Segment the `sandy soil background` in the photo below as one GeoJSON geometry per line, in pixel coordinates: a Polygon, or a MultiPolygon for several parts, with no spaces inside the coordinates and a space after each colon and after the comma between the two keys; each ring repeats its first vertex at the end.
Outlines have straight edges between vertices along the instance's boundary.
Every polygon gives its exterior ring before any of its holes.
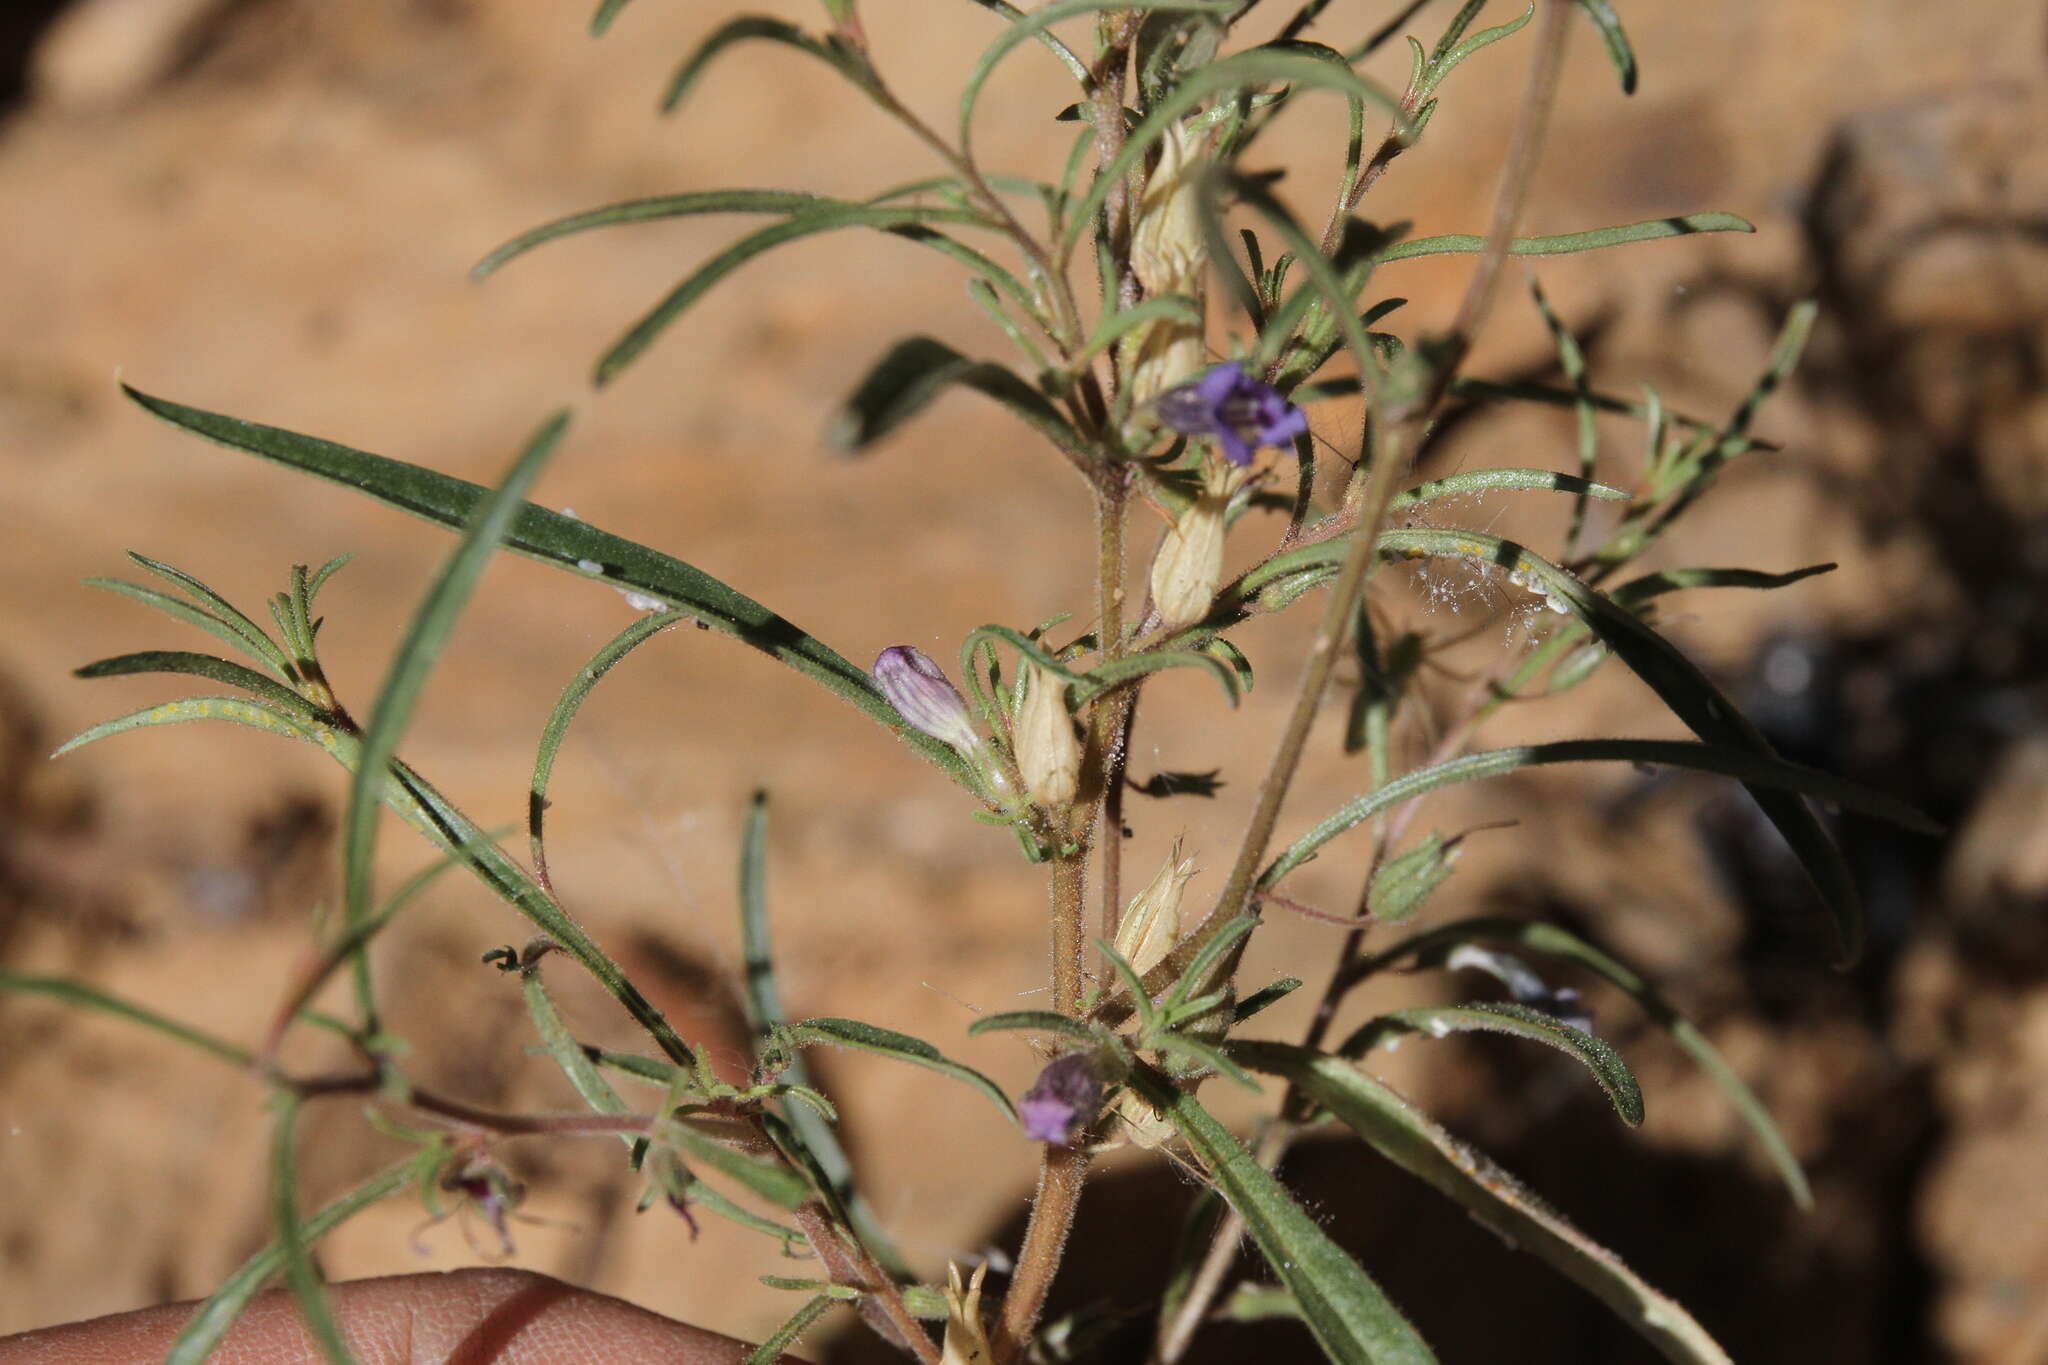
{"type": "MultiPolygon", "coordinates": [[[[546,410],[573,401],[577,422],[539,497],[717,573],[860,660],[897,641],[946,657],[977,623],[1032,623],[1084,601],[1089,557],[1083,488],[994,411],[956,397],[864,462],[831,456],[820,436],[838,400],[888,342],[927,329],[968,350],[1001,350],[949,267],[886,238],[826,237],[748,267],[601,396],[585,380],[599,349],[735,226],[706,218],[566,241],[477,286],[465,271],[498,240],[568,210],[668,190],[763,184],[858,196],[935,168],[819,66],[765,47],[730,58],[672,121],[651,112],[671,67],[730,7],[644,0],[594,44],[581,7],[498,0],[28,0],[0,23],[0,961],[78,976],[234,1038],[257,1036],[333,882],[337,771],[256,733],[166,729],[46,762],[63,736],[176,691],[161,680],[73,681],[69,668],[118,651],[205,643],[79,582],[148,552],[253,605],[296,563],[358,553],[327,594],[326,655],[343,696],[364,701],[447,540],[391,511],[168,431],[121,400],[112,380],[488,481],[546,410]]],[[[1784,750],[1918,802],[1953,829],[1938,843],[1850,823],[1844,836],[1874,913],[1874,952],[1853,973],[1829,974],[1798,877],[1731,792],[1607,771],[1520,778],[1441,797],[1428,824],[1521,823],[1480,837],[1434,913],[1542,913],[1598,934],[1652,972],[1767,1098],[1814,1177],[1818,1209],[1797,1215],[1714,1090],[1618,998],[1592,997],[1646,1085],[1649,1123],[1627,1135],[1569,1064],[1497,1041],[1416,1044],[1383,1071],[1690,1304],[1743,1361],[2048,1360],[2048,762],[2042,665],[2048,653],[2048,108],[2042,7],[1989,0],[1624,5],[1645,74],[1626,102],[1583,31],[1527,226],[1553,232],[1712,208],[1744,214],[1760,231],[1542,264],[1540,278],[1614,392],[1654,382],[1675,407],[1717,415],[1741,397],[1794,300],[1825,304],[1809,363],[1762,424],[1783,450],[1744,461],[1656,564],[1844,565],[1784,593],[1703,595],[1669,615],[1675,637],[1749,703],[1784,750]]],[[[865,720],[724,639],[677,631],[606,680],[566,749],[550,821],[557,882],[580,915],[695,1037],[732,1049],[733,861],[747,794],[771,790],[773,903],[793,1010],[857,1016],[930,1038],[1020,1089],[1035,1063],[1015,1042],[963,1039],[971,1009],[1013,1008],[1043,978],[1042,893],[1010,842],[865,720]]],[[[262,1096],[247,1078],[112,1024],[9,999],[0,1015],[0,1332],[205,1293],[266,1238],[262,1096]]],[[[1594,1304],[1351,1149],[1332,1144],[1290,1167],[1452,1361],[1634,1361],[1648,1352],[1594,1304]]],[[[493,568],[424,704],[406,754],[488,826],[518,818],[535,736],[559,687],[631,613],[607,591],[511,560],[493,568]]],[[[514,1259],[739,1335],[765,1333],[791,1306],[755,1276],[802,1272],[747,1232],[633,1212],[615,1151],[513,1150],[533,1193],[514,1259]]],[[[836,1056],[821,1063],[876,1204],[924,1272],[1016,1239],[1033,1153],[990,1109],[920,1072],[836,1056]]],[[[525,927],[479,890],[448,880],[380,942],[390,1013],[420,1081],[482,1105],[547,1110],[574,1098],[526,1042],[517,991],[476,958],[525,927]]],[[[1298,620],[1248,633],[1261,685],[1228,723],[1204,684],[1169,676],[1146,707],[1133,770],[1226,768],[1217,800],[1135,801],[1128,867],[1142,879],[1182,834],[1215,881],[1300,655],[1298,620]]],[[[1507,46],[1461,70],[1423,147],[1396,165],[1365,210],[1423,233],[1480,230],[1523,61],[1507,46]]],[[[1067,1298],[1140,1302],[1191,1190],[1170,1170],[1118,1160],[1093,1197],[1067,1298]]],[[[871,0],[863,8],[886,74],[937,120],[996,21],[973,5],[871,0]]],[[[1059,68],[1024,51],[989,89],[981,145],[986,165],[1049,170],[1066,144],[1059,68]]],[[[334,1277],[473,1261],[462,1233],[401,1199],[352,1222],[321,1251],[334,1277]]],[[[1482,663],[1522,639],[1498,589],[1411,580],[1388,609],[1482,663]]],[[[1640,688],[1606,677],[1563,700],[1506,714],[1485,741],[1672,731],[1640,688]]],[[[1475,414],[1439,468],[1570,462],[1569,417],[1475,414]]],[[[306,1144],[308,1186],[335,1192],[391,1157],[338,1105],[306,1144]]],[[[1553,363],[1533,311],[1511,296],[1475,368],[1538,377],[1553,363]]],[[[1271,147],[1307,157],[1291,186],[1316,203],[1342,107],[1306,102],[1271,147]]],[[[1335,931],[1282,917],[1251,953],[1251,979],[1314,972],[1335,931]]],[[[1287,820],[1295,828],[1357,788],[1330,726],[1287,820]]],[[[1448,314],[1465,265],[1400,265],[1408,331],[1448,314]]],[[[1499,501],[1457,515],[1544,543],[1557,509],[1499,501]]],[[[1221,1332],[1213,1359],[1306,1357],[1304,1335],[1221,1332]]],[[[1346,904],[1360,872],[1357,849],[1302,874],[1304,898],[1346,904]]],[[[603,1001],[557,972],[566,1006],[594,1039],[630,1043],[603,1001]]],[[[1396,7],[1335,3],[1310,35],[1346,42],[1396,7]]],[[[1638,466],[1634,432],[1605,431],[1602,471],[1625,482],[1638,466]]],[[[1367,1003],[1451,999],[1453,983],[1414,977],[1367,1003]]],[[[842,1323],[811,1343],[827,1359],[864,1359],[860,1334],[842,1323]]],[[[394,877],[426,856],[396,836],[383,849],[394,877]]],[[[1271,1013],[1279,1037],[1304,1021],[1293,1001],[1271,1013]]]]}

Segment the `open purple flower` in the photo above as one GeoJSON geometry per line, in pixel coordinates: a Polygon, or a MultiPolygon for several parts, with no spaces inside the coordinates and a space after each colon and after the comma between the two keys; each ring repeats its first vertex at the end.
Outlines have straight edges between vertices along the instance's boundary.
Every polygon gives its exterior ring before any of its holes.
{"type": "Polygon", "coordinates": [[[1307,416],[1272,387],[1251,377],[1239,362],[1227,362],[1210,368],[1193,380],[1168,391],[1157,399],[1157,413],[1169,427],[1186,435],[1213,437],[1231,464],[1248,466],[1259,446],[1283,446],[1308,430],[1307,416]]]}
{"type": "Polygon", "coordinates": [[[1087,1053],[1070,1053],[1051,1062],[1042,1070],[1033,1087],[1021,1097],[1017,1112],[1026,1136],[1035,1141],[1068,1147],[1094,1117],[1101,1103],[1103,1086],[1087,1053]]]}

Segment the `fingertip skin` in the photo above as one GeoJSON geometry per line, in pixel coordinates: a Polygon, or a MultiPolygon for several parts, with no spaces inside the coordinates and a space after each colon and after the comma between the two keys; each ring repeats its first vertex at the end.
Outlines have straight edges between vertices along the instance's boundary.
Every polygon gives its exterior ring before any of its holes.
{"type": "MultiPolygon", "coordinates": [[[[671,1320],[612,1297],[584,1291],[528,1270],[483,1268],[362,1280],[331,1288],[333,1307],[359,1365],[638,1365],[655,1361],[687,1365],[738,1365],[751,1349],[743,1342],[671,1320]]],[[[196,1306],[183,1304],[146,1309],[0,1340],[0,1365],[158,1365],[196,1306]]],[[[301,1324],[289,1294],[275,1289],[257,1298],[215,1351],[212,1365],[321,1365],[322,1356],[301,1324]]]]}

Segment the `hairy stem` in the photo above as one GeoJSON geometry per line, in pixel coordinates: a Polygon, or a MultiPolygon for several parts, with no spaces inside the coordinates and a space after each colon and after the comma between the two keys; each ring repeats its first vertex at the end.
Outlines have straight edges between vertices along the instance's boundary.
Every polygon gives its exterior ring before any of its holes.
{"type": "Polygon", "coordinates": [[[1047,1145],[1025,1240],[992,1343],[998,1365],[1010,1365],[1019,1360],[1036,1327],[1073,1223],[1089,1158],[1085,1150],[1047,1145]]]}

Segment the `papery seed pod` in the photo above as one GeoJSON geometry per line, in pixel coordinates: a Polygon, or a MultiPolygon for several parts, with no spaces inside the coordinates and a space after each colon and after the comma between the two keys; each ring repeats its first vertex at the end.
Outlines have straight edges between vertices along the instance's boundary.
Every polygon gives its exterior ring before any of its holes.
{"type": "Polygon", "coordinates": [[[1071,803],[1077,793],[1082,754],[1073,719],[1064,699],[1064,681],[1027,661],[1021,666],[1020,679],[1027,690],[1016,721],[1015,752],[1024,783],[1032,798],[1051,809],[1071,803]]]}
{"type": "Polygon", "coordinates": [[[1165,627],[1174,629],[1197,622],[1208,614],[1220,583],[1223,569],[1227,496],[1205,492],[1168,531],[1154,560],[1150,578],[1154,604],[1165,627]]]}
{"type": "Polygon", "coordinates": [[[936,663],[916,647],[896,644],[881,652],[871,671],[878,687],[908,725],[967,754],[974,754],[984,743],[976,731],[965,700],[936,663]]]}
{"type": "MultiPolygon", "coordinates": [[[[1201,226],[1198,198],[1199,179],[1205,168],[1200,136],[1183,125],[1172,125],[1160,140],[1158,160],[1137,200],[1130,255],[1132,268],[1150,298],[1178,294],[1193,299],[1199,315],[1205,296],[1207,245],[1201,226]]],[[[1141,405],[1194,376],[1205,360],[1202,320],[1170,317],[1151,322],[1128,337],[1122,351],[1132,400],[1141,405]]]]}
{"type": "Polygon", "coordinates": [[[1166,861],[1151,883],[1133,897],[1118,923],[1114,947],[1142,976],[1165,958],[1179,938],[1181,927],[1180,907],[1186,885],[1195,872],[1195,860],[1181,858],[1181,844],[1177,839],[1166,861]]]}
{"type": "Polygon", "coordinates": [[[947,1286],[945,1296],[948,1310],[941,1365],[986,1365],[994,1359],[981,1314],[980,1299],[988,1265],[986,1261],[978,1264],[964,1287],[958,1266],[949,1261],[947,1286]]]}

